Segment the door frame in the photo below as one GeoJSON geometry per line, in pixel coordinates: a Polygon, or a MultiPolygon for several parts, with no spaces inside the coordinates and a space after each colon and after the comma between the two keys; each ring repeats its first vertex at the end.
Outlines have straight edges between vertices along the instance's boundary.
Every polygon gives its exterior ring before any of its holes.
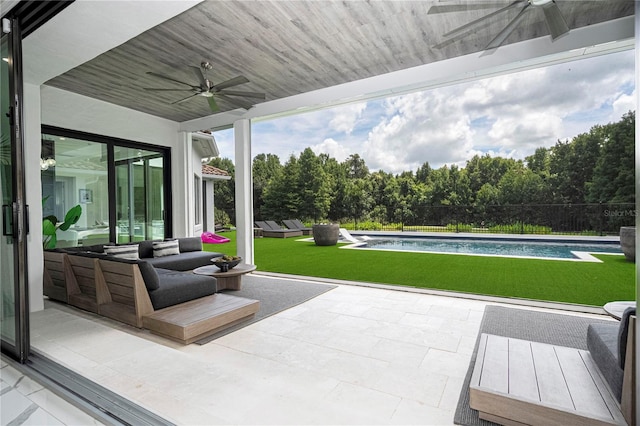
{"type": "Polygon", "coordinates": [[[13,343],[1,338],[1,351],[11,356],[21,363],[26,363],[30,350],[27,253],[28,209],[25,197],[24,137],[23,116],[22,53],[22,37],[19,19],[10,16],[2,18],[2,38],[7,38],[8,58],[9,100],[11,160],[13,169],[11,217],[12,226],[14,281],[14,306],[15,326],[13,343]]]}

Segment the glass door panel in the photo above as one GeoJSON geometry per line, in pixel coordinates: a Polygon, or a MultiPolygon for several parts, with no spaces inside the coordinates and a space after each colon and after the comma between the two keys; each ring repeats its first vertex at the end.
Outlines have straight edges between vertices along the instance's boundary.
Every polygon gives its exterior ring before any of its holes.
{"type": "Polygon", "coordinates": [[[161,153],[150,150],[120,147],[115,147],[117,239],[119,243],[144,240],[164,238],[164,161],[161,153]]]}
{"type": "Polygon", "coordinates": [[[21,41],[19,25],[15,19],[3,19],[2,29],[11,28],[8,33],[3,32],[0,37],[0,105],[0,191],[2,232],[0,238],[0,330],[2,351],[11,355],[21,362],[26,362],[29,350],[29,317],[26,237],[27,227],[27,207],[24,200],[24,176],[22,118],[21,41]]]}
{"type": "MultiPolygon", "coordinates": [[[[2,340],[10,345],[15,346],[16,340],[15,303],[15,279],[13,225],[13,164],[11,144],[11,130],[9,118],[10,96],[4,96],[9,93],[9,66],[7,61],[0,59],[0,91],[3,95],[1,104],[0,119],[0,129],[1,133],[0,146],[0,195],[2,203],[2,237],[0,241],[0,286],[1,296],[0,315],[2,340]]],[[[8,57],[8,36],[4,35],[0,40],[0,55],[3,59],[8,57]]]]}
{"type": "Polygon", "coordinates": [[[47,134],[43,134],[41,153],[41,176],[43,199],[43,216],[55,215],[59,221],[63,220],[67,211],[75,205],[81,205],[82,213],[78,222],[65,231],[57,231],[57,248],[109,243],[108,177],[107,166],[108,162],[105,144],[47,134]]]}

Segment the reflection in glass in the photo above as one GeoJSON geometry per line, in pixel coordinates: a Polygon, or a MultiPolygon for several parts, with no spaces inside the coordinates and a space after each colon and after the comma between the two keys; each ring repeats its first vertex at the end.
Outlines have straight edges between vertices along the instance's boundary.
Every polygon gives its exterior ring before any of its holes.
{"type": "Polygon", "coordinates": [[[150,150],[134,148],[116,147],[115,152],[116,174],[116,209],[118,242],[126,242],[164,238],[164,160],[161,152],[150,150]]]}
{"type": "Polygon", "coordinates": [[[54,215],[60,221],[64,220],[66,212],[75,205],[80,204],[82,208],[82,214],[79,221],[66,231],[59,230],[57,234],[58,242],[56,247],[84,246],[109,242],[109,219],[107,163],[106,146],[99,143],[44,134],[42,138],[42,146],[41,157],[49,166],[45,169],[41,167],[42,190],[43,196],[43,216],[54,215]]]}

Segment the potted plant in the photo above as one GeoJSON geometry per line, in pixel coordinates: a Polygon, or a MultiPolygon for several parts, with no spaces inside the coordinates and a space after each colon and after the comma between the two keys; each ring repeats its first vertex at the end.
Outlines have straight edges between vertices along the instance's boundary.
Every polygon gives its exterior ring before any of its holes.
{"type": "MultiPolygon", "coordinates": [[[[59,223],[58,218],[54,215],[50,215],[44,218],[42,226],[43,231],[43,249],[52,249],[56,247],[57,243],[57,229],[64,231],[68,230],[70,226],[77,223],[82,213],[82,207],[78,204],[67,211],[63,222],[59,223]]],[[[43,206],[48,198],[47,196],[42,200],[43,206]]]]}

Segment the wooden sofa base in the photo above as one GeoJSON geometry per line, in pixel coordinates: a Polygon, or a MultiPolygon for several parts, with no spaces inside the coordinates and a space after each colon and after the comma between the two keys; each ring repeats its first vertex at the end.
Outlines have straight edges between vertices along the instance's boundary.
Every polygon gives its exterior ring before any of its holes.
{"type": "Polygon", "coordinates": [[[158,335],[178,341],[184,344],[189,344],[243,321],[252,318],[259,309],[259,301],[235,296],[218,293],[162,309],[143,316],[143,327],[158,335]]]}

